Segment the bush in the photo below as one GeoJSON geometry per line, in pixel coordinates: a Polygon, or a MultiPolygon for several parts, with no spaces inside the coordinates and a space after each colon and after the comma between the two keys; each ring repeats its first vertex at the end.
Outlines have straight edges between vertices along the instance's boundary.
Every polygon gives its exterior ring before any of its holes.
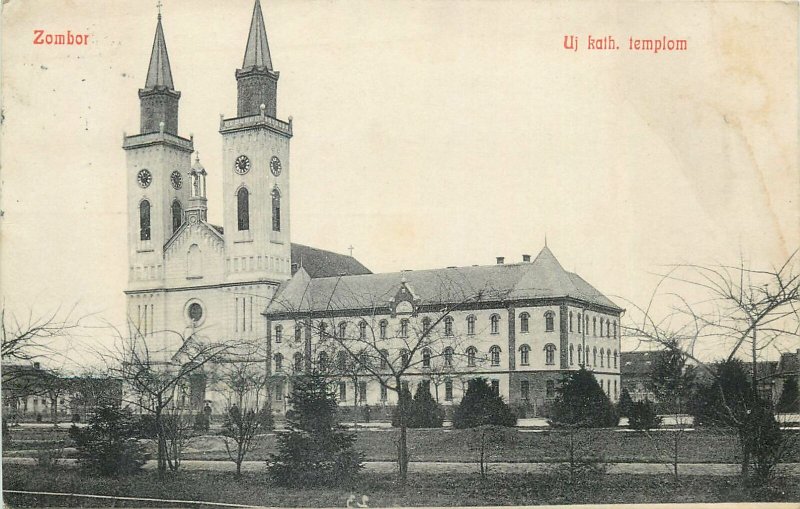
{"type": "Polygon", "coordinates": [[[619,402],[617,406],[618,414],[625,417],[630,417],[631,408],[634,403],[627,389],[628,388],[623,388],[621,393],[619,402]]]}
{"type": "Polygon", "coordinates": [[[629,427],[632,429],[643,430],[647,430],[659,427],[662,420],[657,414],[655,405],[647,399],[646,401],[632,403],[629,414],[629,427]]]}
{"type": "Polygon", "coordinates": [[[392,426],[396,427],[400,427],[400,412],[405,410],[406,426],[410,428],[433,428],[442,427],[445,413],[441,406],[434,400],[430,392],[430,388],[429,383],[423,381],[418,384],[415,395],[412,400],[409,390],[405,390],[401,391],[399,404],[395,408],[392,417],[392,426]]]}
{"type": "Polygon", "coordinates": [[[469,379],[467,390],[460,403],[456,408],[453,414],[453,427],[457,429],[471,428],[486,425],[494,425],[512,427],[516,425],[517,417],[499,395],[495,394],[485,378],[469,379]]]}
{"type": "Polygon", "coordinates": [[[268,464],[270,475],[278,485],[303,487],[318,485],[337,486],[352,479],[363,466],[363,453],[354,449],[355,435],[342,430],[337,421],[337,406],[335,393],[330,390],[327,380],[318,374],[312,373],[297,380],[289,400],[294,409],[286,415],[288,430],[278,434],[278,453],[271,455],[268,464]]]}
{"type": "Polygon", "coordinates": [[[209,419],[204,413],[200,412],[195,415],[193,427],[194,431],[208,431],[210,427],[209,419]]]}
{"type": "Polygon", "coordinates": [[[142,446],[137,442],[138,428],[138,421],[134,419],[130,412],[111,406],[103,406],[98,409],[86,428],[72,427],[69,432],[70,436],[74,441],[78,452],[78,461],[81,466],[104,476],[115,476],[131,474],[140,470],[145,461],[142,446]]]}
{"type": "Polygon", "coordinates": [[[582,368],[579,370],[565,375],[557,392],[557,397],[551,409],[550,424],[555,427],[564,426],[573,426],[590,428],[603,427],[613,427],[618,425],[619,417],[612,403],[597,382],[593,374],[582,368]]]}

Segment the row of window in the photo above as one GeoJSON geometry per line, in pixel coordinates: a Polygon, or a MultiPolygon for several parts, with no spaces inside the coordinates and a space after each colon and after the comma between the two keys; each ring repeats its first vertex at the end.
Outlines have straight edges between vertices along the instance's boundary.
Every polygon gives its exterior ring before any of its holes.
{"type": "MultiPolygon", "coordinates": [[[[151,240],[151,206],[149,201],[145,199],[141,201],[139,205],[140,233],[140,240],[144,241],[151,240]]],[[[172,223],[172,233],[174,234],[180,227],[183,223],[184,219],[183,213],[183,209],[179,201],[175,200],[171,205],[172,223]]]]}
{"type": "MultiPolygon", "coordinates": [[[[249,220],[249,203],[250,191],[245,187],[241,187],[237,192],[237,226],[239,231],[246,231],[250,229],[249,220]]],[[[280,206],[281,196],[280,191],[276,188],[271,191],[272,207],[272,230],[278,233],[281,229],[281,222],[280,218],[281,210],[281,204],[280,206]]]]}
{"type": "MultiPolygon", "coordinates": [[[[617,337],[617,322],[600,318],[600,336],[603,336],[603,328],[605,325],[607,337],[617,337]]],[[[530,332],[530,314],[524,311],[520,316],[520,333],[526,333],[530,332]]],[[[546,332],[554,332],[555,313],[548,311],[544,315],[546,332]]],[[[476,332],[476,325],[477,319],[475,315],[470,315],[466,317],[467,334],[473,336],[476,332]]],[[[494,313],[490,318],[490,334],[499,334],[500,315],[494,313]]],[[[444,320],[444,336],[454,336],[453,328],[454,320],[452,316],[446,316],[444,320]]],[[[409,338],[409,327],[410,323],[408,319],[401,319],[398,336],[402,338],[409,338]]],[[[378,335],[380,339],[388,339],[388,320],[384,319],[379,322],[378,335]]],[[[368,324],[363,320],[358,323],[358,338],[362,340],[366,339],[368,324]]],[[[337,338],[347,338],[347,322],[340,322],[337,329],[337,338]]],[[[430,317],[423,317],[422,322],[422,334],[426,333],[431,327],[431,321],[430,317]]],[[[282,325],[276,325],[275,332],[275,342],[282,342],[283,329],[282,325]]],[[[324,337],[327,332],[327,323],[321,321],[318,327],[320,337],[324,337]]],[[[295,328],[295,338],[298,342],[302,336],[302,326],[298,325],[295,328]]],[[[573,333],[573,313],[569,312],[569,330],[573,333]]],[[[593,328],[593,335],[597,336],[597,320],[595,316],[592,320],[593,328]]],[[[581,332],[582,315],[578,312],[578,332],[581,332]]],[[[585,316],[585,320],[587,333],[589,325],[589,317],[585,316]]]]}
{"type": "MultiPolygon", "coordinates": [[[[338,371],[342,372],[353,366],[372,366],[371,357],[365,352],[361,352],[354,359],[345,351],[338,351],[335,366],[338,371]]],[[[593,347],[591,351],[592,357],[591,365],[598,366],[598,352],[599,354],[599,367],[612,367],[612,350],[593,347]]],[[[556,344],[548,343],[543,348],[546,365],[555,365],[555,356],[557,349],[556,344]]],[[[501,361],[501,349],[497,344],[489,348],[489,360],[492,367],[499,366],[501,361]]],[[[465,350],[468,367],[476,367],[479,350],[472,345],[465,350]]],[[[452,368],[455,353],[453,348],[448,346],[441,352],[445,368],[452,368]]],[[[531,349],[529,345],[524,344],[519,347],[521,366],[530,366],[530,355],[531,349]]],[[[577,346],[577,360],[579,365],[589,365],[589,346],[584,350],[582,345],[577,346]]],[[[330,369],[328,352],[319,352],[317,364],[319,369],[324,372],[330,369]]],[[[390,360],[390,355],[387,349],[382,349],[377,359],[380,369],[386,369],[390,360]]],[[[423,369],[430,368],[433,355],[429,347],[421,350],[423,369]]],[[[302,352],[296,352],[293,357],[295,371],[300,371],[304,369],[302,352]]],[[[275,371],[283,370],[283,356],[280,352],[274,355],[275,371]]],[[[403,367],[409,363],[409,351],[401,348],[399,358],[403,367]]],[[[575,349],[573,344],[569,345],[568,361],[571,366],[575,364],[575,349]]],[[[618,351],[613,349],[613,368],[617,369],[618,361],[618,351]]]]}

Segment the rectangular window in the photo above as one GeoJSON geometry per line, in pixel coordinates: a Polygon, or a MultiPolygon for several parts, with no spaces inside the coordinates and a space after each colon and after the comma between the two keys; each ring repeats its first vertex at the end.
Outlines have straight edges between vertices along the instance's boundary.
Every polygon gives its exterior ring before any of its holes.
{"type": "Polygon", "coordinates": [[[500,387],[499,380],[492,380],[491,383],[492,389],[495,395],[498,396],[500,395],[500,387]]]}
{"type": "Polygon", "coordinates": [[[367,399],[367,382],[359,382],[359,400],[363,403],[365,403],[367,399]]]}
{"type": "Polygon", "coordinates": [[[452,380],[446,380],[445,383],[445,400],[448,401],[452,401],[453,399],[453,385],[452,380]]]}
{"type": "Polygon", "coordinates": [[[275,400],[278,401],[282,401],[283,399],[283,385],[284,384],[280,383],[275,386],[275,400]]]}
{"type": "Polygon", "coordinates": [[[530,388],[529,381],[525,380],[523,380],[520,384],[521,399],[527,402],[530,398],[530,388]]]}
{"type": "Polygon", "coordinates": [[[345,382],[340,382],[339,385],[339,400],[342,401],[347,401],[347,386],[345,382]]]}
{"type": "Polygon", "coordinates": [[[388,398],[388,391],[386,386],[382,385],[381,384],[380,391],[380,395],[381,401],[386,401],[388,398]]]}
{"type": "Polygon", "coordinates": [[[547,380],[546,383],[546,397],[551,398],[555,396],[555,382],[552,380],[547,380]]]}

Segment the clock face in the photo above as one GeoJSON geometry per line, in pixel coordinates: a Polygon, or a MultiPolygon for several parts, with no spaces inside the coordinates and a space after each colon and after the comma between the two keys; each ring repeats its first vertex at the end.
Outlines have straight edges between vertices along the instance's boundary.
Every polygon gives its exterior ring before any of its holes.
{"type": "Polygon", "coordinates": [[[282,168],[280,159],[276,156],[272,156],[271,160],[270,161],[270,169],[272,173],[276,177],[280,175],[282,168]]]}
{"type": "Polygon", "coordinates": [[[235,161],[234,168],[237,173],[242,175],[246,173],[250,170],[251,163],[248,157],[244,155],[239,155],[235,161]]]}
{"type": "Polygon", "coordinates": [[[182,177],[179,171],[173,171],[170,177],[171,183],[174,189],[179,190],[182,186],[182,177]]]}
{"type": "Polygon", "coordinates": [[[138,172],[137,177],[137,181],[141,188],[147,188],[151,184],[152,180],[152,175],[149,170],[143,169],[138,172]]]}

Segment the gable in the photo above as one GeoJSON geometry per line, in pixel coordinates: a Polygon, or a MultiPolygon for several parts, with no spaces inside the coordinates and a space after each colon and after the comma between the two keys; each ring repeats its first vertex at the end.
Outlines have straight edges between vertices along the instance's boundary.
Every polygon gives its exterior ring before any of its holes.
{"type": "Polygon", "coordinates": [[[187,286],[200,283],[204,285],[222,282],[224,277],[224,242],[219,233],[206,223],[201,221],[193,224],[185,223],[165,245],[164,258],[165,281],[168,286],[187,286]]]}

